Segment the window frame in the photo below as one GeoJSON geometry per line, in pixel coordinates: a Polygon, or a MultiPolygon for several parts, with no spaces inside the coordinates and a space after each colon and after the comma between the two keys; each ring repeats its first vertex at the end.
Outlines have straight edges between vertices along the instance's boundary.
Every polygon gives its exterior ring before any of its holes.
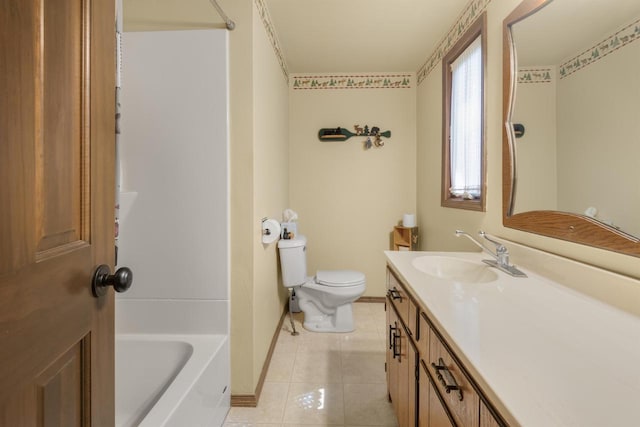
{"type": "Polygon", "coordinates": [[[442,167],[441,206],[486,212],[486,92],[487,46],[486,25],[487,17],[484,11],[479,18],[473,23],[450,49],[443,58],[442,64],[443,84],[442,167]],[[478,37],[480,37],[482,65],[481,123],[481,194],[479,198],[469,200],[450,194],[451,182],[450,138],[452,78],[451,65],[478,37]]]}

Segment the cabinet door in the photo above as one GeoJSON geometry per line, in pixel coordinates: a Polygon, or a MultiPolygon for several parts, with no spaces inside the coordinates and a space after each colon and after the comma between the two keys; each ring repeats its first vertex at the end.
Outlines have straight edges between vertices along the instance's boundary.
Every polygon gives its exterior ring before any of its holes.
{"type": "Polygon", "coordinates": [[[408,426],[414,427],[417,425],[418,409],[417,403],[418,393],[418,364],[419,356],[417,348],[411,339],[407,339],[407,355],[406,362],[408,366],[408,391],[407,396],[408,426]]]}
{"type": "Polygon", "coordinates": [[[387,384],[389,397],[397,417],[398,411],[397,403],[398,401],[398,364],[396,360],[397,348],[397,328],[396,326],[398,323],[396,314],[388,298],[387,300],[386,307],[386,316],[387,322],[386,333],[387,337],[386,356],[387,378],[387,384]]]}
{"type": "Polygon", "coordinates": [[[418,427],[429,427],[429,407],[430,387],[429,380],[426,369],[423,362],[421,362],[418,369],[418,424],[417,422],[418,427]]]}
{"type": "Polygon", "coordinates": [[[430,391],[429,396],[429,427],[456,427],[450,419],[445,408],[439,398],[437,392],[433,386],[434,385],[429,381],[429,387],[430,391]]]}
{"type": "MultiPolygon", "coordinates": [[[[408,337],[401,321],[388,299],[387,304],[387,374],[389,397],[398,421],[398,426],[412,426],[409,416],[410,406],[409,391],[410,383],[410,374],[415,383],[415,379],[414,371],[410,371],[409,349],[410,347],[408,337]]],[[[411,407],[415,411],[415,403],[411,407]]],[[[415,397],[415,384],[413,386],[415,397]]],[[[413,416],[414,424],[415,426],[415,416],[413,416]]],[[[415,362],[415,351],[413,358],[415,362]]]]}
{"type": "Polygon", "coordinates": [[[438,397],[438,393],[435,389],[427,373],[427,368],[423,361],[421,361],[418,368],[419,375],[418,382],[418,427],[455,427],[442,403],[438,397]]]}
{"type": "Polygon", "coordinates": [[[400,320],[396,324],[397,330],[396,349],[397,347],[395,362],[397,365],[398,385],[397,402],[397,414],[399,426],[413,426],[410,422],[410,404],[409,389],[412,380],[415,381],[414,371],[410,369],[410,363],[409,354],[411,348],[407,334],[400,320]]]}

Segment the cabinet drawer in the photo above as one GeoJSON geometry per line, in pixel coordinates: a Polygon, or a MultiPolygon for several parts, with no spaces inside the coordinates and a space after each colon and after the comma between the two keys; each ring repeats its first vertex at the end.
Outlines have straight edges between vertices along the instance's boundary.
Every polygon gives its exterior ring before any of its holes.
{"type": "MultiPolygon", "coordinates": [[[[391,270],[387,270],[388,290],[387,295],[396,309],[402,321],[405,325],[409,326],[409,307],[412,303],[405,288],[395,276],[391,270]]],[[[409,331],[412,333],[415,331],[411,330],[409,331]]],[[[414,325],[412,329],[416,329],[414,325]]]]}
{"type": "Polygon", "coordinates": [[[428,368],[441,395],[457,424],[463,426],[479,426],[479,409],[480,401],[479,397],[460,367],[434,332],[430,329],[429,338],[429,355],[428,368]]]}

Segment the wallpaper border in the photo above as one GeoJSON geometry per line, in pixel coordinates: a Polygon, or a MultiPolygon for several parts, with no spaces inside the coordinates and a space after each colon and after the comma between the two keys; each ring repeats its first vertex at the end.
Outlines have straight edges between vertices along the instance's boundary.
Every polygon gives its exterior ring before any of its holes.
{"type": "Polygon", "coordinates": [[[635,41],[640,39],[640,17],[633,22],[627,25],[613,34],[590,47],[581,53],[562,63],[559,68],[559,72],[560,80],[596,62],[610,54],[635,41]]]}
{"type": "Polygon", "coordinates": [[[351,74],[345,73],[337,75],[297,75],[291,76],[292,81],[291,85],[293,90],[317,90],[358,89],[408,89],[412,87],[414,75],[413,73],[386,73],[364,74],[351,74]]]}
{"type": "Polygon", "coordinates": [[[270,42],[273,48],[282,71],[288,83],[289,80],[289,74],[284,56],[280,47],[280,43],[266,5],[263,0],[253,0],[256,6],[270,42]]]}
{"type": "Polygon", "coordinates": [[[525,67],[518,70],[518,77],[517,82],[520,84],[530,84],[545,83],[549,83],[553,82],[554,76],[554,69],[551,67],[547,67],[529,68],[525,67]]]}

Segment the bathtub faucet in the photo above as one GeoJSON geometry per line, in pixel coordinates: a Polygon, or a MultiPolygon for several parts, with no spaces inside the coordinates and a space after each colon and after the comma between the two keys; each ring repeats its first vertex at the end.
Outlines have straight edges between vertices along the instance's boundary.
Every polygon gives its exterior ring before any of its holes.
{"type": "Polygon", "coordinates": [[[462,230],[456,230],[455,233],[456,237],[463,236],[468,238],[485,252],[491,255],[496,260],[482,260],[487,264],[507,273],[515,277],[526,277],[526,274],[509,263],[509,253],[507,248],[499,242],[491,238],[483,231],[478,231],[480,236],[495,245],[495,252],[494,252],[484,244],[476,240],[468,233],[462,230]]]}

